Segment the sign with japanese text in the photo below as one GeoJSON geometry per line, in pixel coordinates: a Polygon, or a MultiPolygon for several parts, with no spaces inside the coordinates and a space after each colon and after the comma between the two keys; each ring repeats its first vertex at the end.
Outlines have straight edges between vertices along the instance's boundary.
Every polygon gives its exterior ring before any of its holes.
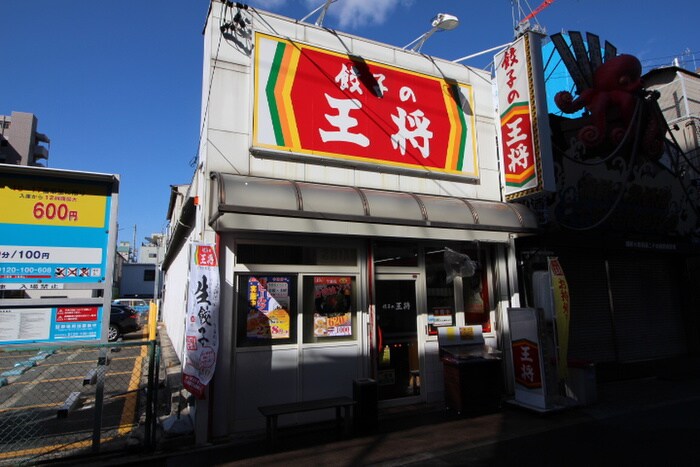
{"type": "Polygon", "coordinates": [[[218,319],[220,300],[220,283],[217,254],[215,245],[192,243],[185,334],[185,343],[186,347],[183,371],[183,386],[195,396],[200,399],[204,397],[205,388],[214,374],[218,348],[218,319]]]}
{"type": "Polygon", "coordinates": [[[513,364],[515,373],[515,379],[516,383],[531,389],[542,387],[542,374],[539,363],[539,348],[537,343],[526,339],[520,339],[512,343],[513,364]]]}
{"type": "Polygon", "coordinates": [[[428,335],[437,335],[439,327],[453,326],[454,322],[454,314],[452,308],[448,306],[444,306],[440,307],[433,307],[431,311],[428,314],[428,335]]]}
{"type": "Polygon", "coordinates": [[[527,33],[518,39],[495,57],[496,75],[500,121],[500,143],[502,162],[505,178],[505,193],[507,201],[553,189],[553,177],[551,173],[552,160],[546,103],[537,93],[544,95],[544,90],[537,86],[538,78],[543,72],[541,67],[536,66],[541,60],[535,60],[541,53],[532,43],[532,33],[527,33]]]}
{"type": "Polygon", "coordinates": [[[515,385],[515,401],[526,406],[543,410],[547,408],[549,403],[547,396],[547,381],[548,368],[553,367],[554,363],[546,366],[544,347],[540,339],[541,309],[529,308],[508,308],[507,312],[510,330],[511,352],[513,365],[512,369],[515,385]]]}
{"type": "Polygon", "coordinates": [[[0,308],[0,345],[13,344],[44,343],[62,341],[74,341],[99,340],[101,335],[102,307],[92,306],[70,306],[63,307],[0,308]]]}
{"type": "Polygon", "coordinates": [[[248,313],[246,321],[246,337],[253,339],[290,339],[290,290],[291,278],[287,276],[251,276],[248,280],[247,290],[248,298],[248,313]]]}
{"type": "Polygon", "coordinates": [[[104,283],[107,272],[109,230],[112,187],[105,183],[100,184],[77,180],[73,181],[57,180],[49,178],[0,175],[0,234],[0,290],[35,289],[60,289],[66,284],[104,283]]]}
{"type": "Polygon", "coordinates": [[[351,162],[477,178],[478,174],[473,89],[470,85],[442,78],[438,78],[364,60],[360,57],[330,51],[263,34],[256,34],[253,146],[324,159],[333,158],[351,162]]]}
{"type": "Polygon", "coordinates": [[[314,281],[314,337],[323,337],[352,336],[352,277],[323,277],[315,276],[314,281]]]}
{"type": "Polygon", "coordinates": [[[558,376],[560,380],[566,378],[568,374],[568,348],[569,332],[570,310],[570,301],[568,284],[559,260],[555,257],[548,257],[548,267],[551,278],[557,335],[558,361],[558,376]]]}

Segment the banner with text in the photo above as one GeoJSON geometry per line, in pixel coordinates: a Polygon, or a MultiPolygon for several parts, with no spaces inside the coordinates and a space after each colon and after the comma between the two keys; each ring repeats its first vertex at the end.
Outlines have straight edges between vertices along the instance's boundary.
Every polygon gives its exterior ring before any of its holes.
{"type": "Polygon", "coordinates": [[[9,175],[0,175],[0,236],[0,290],[49,290],[62,289],[69,284],[100,284],[105,282],[107,272],[109,228],[111,208],[111,186],[104,183],[92,183],[75,180],[55,180],[48,177],[9,175]]]}
{"type": "Polygon", "coordinates": [[[253,147],[282,151],[286,153],[322,157],[321,163],[330,158],[339,159],[352,163],[362,163],[476,178],[478,174],[473,89],[471,85],[364,60],[360,57],[334,52],[272,36],[257,33],[255,52],[255,90],[253,147]]]}
{"type": "Polygon", "coordinates": [[[192,244],[191,249],[191,259],[188,294],[185,336],[186,347],[183,371],[183,386],[196,397],[200,399],[204,397],[205,388],[214,374],[218,348],[218,317],[220,301],[220,282],[217,255],[215,245],[209,244],[192,244]]]}
{"type": "Polygon", "coordinates": [[[500,116],[500,141],[502,165],[505,177],[505,188],[506,199],[510,200],[539,193],[544,190],[555,190],[547,109],[542,81],[541,53],[539,49],[539,40],[530,32],[519,38],[495,57],[496,77],[498,96],[498,109],[500,116]]]}
{"type": "Polygon", "coordinates": [[[558,361],[558,375],[559,379],[566,379],[568,375],[568,349],[569,333],[570,311],[570,301],[568,283],[560,263],[557,257],[548,257],[548,268],[551,276],[557,335],[558,361]]]}

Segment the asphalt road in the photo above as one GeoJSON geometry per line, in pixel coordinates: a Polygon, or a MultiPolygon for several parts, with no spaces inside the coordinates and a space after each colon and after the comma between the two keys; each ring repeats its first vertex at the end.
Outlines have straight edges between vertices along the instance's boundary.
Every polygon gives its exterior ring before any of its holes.
{"type": "Polygon", "coordinates": [[[628,466],[700,466],[700,400],[692,400],[628,413],[586,423],[568,426],[551,431],[498,442],[493,444],[449,453],[426,453],[413,459],[401,458],[396,465],[456,465],[481,466],[595,466],[605,465],[628,466]]]}

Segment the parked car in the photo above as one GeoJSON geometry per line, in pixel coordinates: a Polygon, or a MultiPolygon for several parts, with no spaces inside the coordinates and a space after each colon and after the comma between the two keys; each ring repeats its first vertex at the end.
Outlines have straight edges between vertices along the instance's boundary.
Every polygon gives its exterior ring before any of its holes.
{"type": "Polygon", "coordinates": [[[147,316],[150,308],[149,302],[145,300],[141,299],[127,298],[119,298],[112,301],[113,304],[129,306],[139,312],[139,314],[143,317],[147,316]]]}
{"type": "Polygon", "coordinates": [[[137,331],[142,328],[141,318],[138,312],[134,309],[126,305],[112,304],[111,307],[110,321],[108,335],[108,341],[111,342],[115,341],[125,334],[137,331]]]}

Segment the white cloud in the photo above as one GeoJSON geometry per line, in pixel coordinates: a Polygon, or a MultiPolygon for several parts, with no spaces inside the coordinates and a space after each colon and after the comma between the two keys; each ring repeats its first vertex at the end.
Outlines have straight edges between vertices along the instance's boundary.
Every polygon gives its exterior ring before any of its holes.
{"type": "MultiPolygon", "coordinates": [[[[414,0],[338,0],[329,7],[327,15],[338,21],[337,26],[342,29],[353,29],[368,26],[372,26],[384,24],[392,12],[399,7],[404,8],[410,7],[414,0]]],[[[316,7],[324,2],[317,0],[307,0],[307,6],[316,7]]]]}

